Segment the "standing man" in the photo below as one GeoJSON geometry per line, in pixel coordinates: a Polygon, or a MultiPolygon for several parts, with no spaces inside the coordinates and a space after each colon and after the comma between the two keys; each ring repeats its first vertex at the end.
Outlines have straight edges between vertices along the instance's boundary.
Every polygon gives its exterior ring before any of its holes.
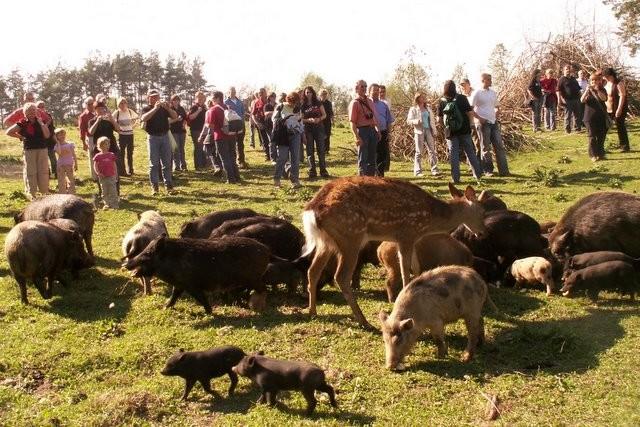
{"type": "Polygon", "coordinates": [[[389,100],[387,99],[386,94],[386,86],[384,85],[379,85],[379,99],[386,104],[389,109],[391,109],[391,104],[389,100]]]}
{"type": "Polygon", "coordinates": [[[206,97],[201,91],[196,91],[195,96],[196,101],[189,110],[187,117],[194,149],[194,170],[201,170],[206,168],[207,162],[206,156],[204,151],[203,144],[198,141],[203,128],[205,119],[206,109],[205,103],[206,97]]]}
{"type": "MultiPolygon", "coordinates": [[[[3,123],[5,128],[8,128],[17,123],[25,119],[25,116],[23,110],[23,106],[21,106],[15,110],[11,113],[5,117],[3,123]]],[[[35,103],[35,96],[33,92],[26,92],[23,96],[23,105],[27,103],[35,103]]],[[[38,108],[36,111],[36,117],[44,121],[46,120],[46,117],[42,115],[38,108]]]]}
{"type": "Polygon", "coordinates": [[[505,147],[501,138],[499,123],[497,121],[497,115],[499,111],[497,103],[497,95],[495,91],[491,89],[492,82],[492,78],[490,74],[485,73],[481,74],[482,88],[473,92],[470,104],[474,110],[475,123],[479,138],[481,155],[481,165],[485,175],[488,176],[493,176],[492,146],[495,152],[498,169],[500,176],[506,176],[510,175],[508,167],[505,147]]]}
{"type": "Polygon", "coordinates": [[[355,142],[358,150],[358,175],[363,176],[375,176],[377,166],[376,157],[377,143],[381,136],[379,131],[375,113],[375,108],[373,103],[366,95],[367,83],[363,80],[358,80],[355,86],[356,98],[350,102],[348,109],[352,132],[355,138],[355,142]]]}
{"type": "Polygon", "coordinates": [[[471,86],[468,78],[464,78],[460,80],[461,93],[464,95],[470,100],[470,98],[474,90],[471,86]]]}
{"type": "Polygon", "coordinates": [[[251,148],[255,148],[255,137],[256,125],[253,119],[252,114],[254,107],[255,103],[259,97],[259,92],[254,92],[252,95],[248,111],[249,111],[250,133],[250,144],[251,148]]]}
{"type": "Polygon", "coordinates": [[[245,108],[243,103],[236,95],[236,89],[232,86],[229,90],[229,95],[224,104],[239,115],[243,122],[243,129],[234,136],[237,146],[237,163],[239,168],[247,168],[248,166],[245,160],[244,146],[245,130],[244,122],[245,118],[245,108]]]}
{"type": "Polygon", "coordinates": [[[224,103],[224,96],[222,92],[218,91],[213,93],[213,107],[207,113],[205,121],[206,125],[211,129],[217,152],[222,162],[222,165],[227,177],[227,183],[240,183],[240,177],[236,163],[235,140],[235,136],[226,134],[223,129],[224,123],[224,111],[227,107],[224,103]]]}
{"type": "MultiPolygon", "coordinates": [[[[580,98],[585,92],[589,86],[589,82],[588,75],[586,71],[581,68],[578,72],[578,83],[580,87],[580,98]]],[[[585,106],[582,102],[579,102],[580,108],[577,119],[580,124],[580,128],[582,128],[584,123],[583,122],[583,118],[585,106]]]]}
{"type": "Polygon", "coordinates": [[[149,176],[152,189],[152,195],[158,194],[159,178],[159,168],[162,167],[162,173],[166,189],[169,194],[173,192],[172,173],[172,149],[168,135],[169,129],[169,119],[177,120],[177,113],[172,109],[169,103],[160,101],[160,92],[154,88],[148,91],[148,105],[143,108],[140,121],[145,124],[144,128],[148,135],[147,141],[150,164],[149,176]]]}
{"type": "Polygon", "coordinates": [[[89,121],[93,119],[95,116],[94,98],[90,96],[84,99],[83,106],[84,110],[78,118],[78,126],[80,134],[80,138],[82,142],[84,151],[87,151],[89,159],[89,171],[92,179],[97,180],[97,176],[95,173],[92,159],[93,157],[94,146],[93,137],[88,134],[89,125],[89,121]]]}
{"type": "Polygon", "coordinates": [[[55,129],[55,125],[52,116],[46,110],[44,101],[41,100],[36,102],[37,114],[48,127],[51,135],[49,139],[47,140],[48,156],[50,163],[50,170],[53,174],[56,180],[58,178],[57,171],[57,161],[55,152],[54,148],[55,148],[56,141],[54,133],[55,129]]]}
{"type": "Polygon", "coordinates": [[[328,98],[328,91],[325,89],[321,89],[319,93],[319,98],[325,110],[326,116],[322,123],[324,128],[325,134],[325,153],[328,153],[330,148],[330,139],[332,128],[334,115],[332,102],[328,98]]]}
{"type": "Polygon", "coordinates": [[[373,83],[369,89],[369,94],[375,108],[374,109],[377,123],[380,134],[380,138],[377,144],[376,153],[376,169],[377,175],[383,177],[385,171],[388,171],[390,166],[390,157],[388,136],[390,127],[394,120],[394,119],[388,106],[379,96],[380,90],[380,85],[373,83]]]}
{"type": "Polygon", "coordinates": [[[573,129],[578,132],[581,131],[581,120],[579,120],[578,116],[581,110],[580,101],[580,97],[581,89],[579,84],[576,79],[572,74],[572,67],[569,65],[565,65],[563,71],[563,75],[558,81],[556,92],[560,105],[564,105],[564,109],[565,129],[566,133],[571,133],[572,127],[572,120],[573,118],[573,129]]]}
{"type": "Polygon", "coordinates": [[[251,114],[252,118],[258,131],[261,144],[264,151],[266,161],[270,161],[275,162],[276,158],[276,154],[270,148],[271,145],[267,129],[265,123],[266,118],[264,109],[267,103],[267,94],[265,88],[259,88],[258,97],[255,102],[251,114]]]}

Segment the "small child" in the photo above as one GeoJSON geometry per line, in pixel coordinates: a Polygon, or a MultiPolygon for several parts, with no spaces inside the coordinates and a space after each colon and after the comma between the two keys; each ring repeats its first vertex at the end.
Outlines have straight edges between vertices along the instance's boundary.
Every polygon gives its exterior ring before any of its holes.
{"type": "Polygon", "coordinates": [[[78,171],[77,159],[75,153],[75,147],[74,143],[66,141],[66,131],[61,128],[57,128],[54,132],[56,143],[54,150],[58,157],[57,166],[58,192],[61,194],[75,194],[75,184],[74,171],[78,171]]]}
{"type": "Polygon", "coordinates": [[[119,199],[117,189],[117,169],[116,164],[117,158],[115,154],[109,151],[110,145],[109,137],[103,137],[98,138],[97,143],[100,152],[93,157],[93,161],[95,170],[102,188],[102,194],[105,205],[103,209],[118,209],[119,205],[119,199]]]}

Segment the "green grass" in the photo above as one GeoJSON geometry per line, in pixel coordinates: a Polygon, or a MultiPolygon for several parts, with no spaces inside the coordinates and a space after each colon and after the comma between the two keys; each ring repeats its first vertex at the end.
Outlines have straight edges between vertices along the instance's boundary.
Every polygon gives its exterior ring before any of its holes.
{"type": "MultiPolygon", "coordinates": [[[[136,212],[158,208],[165,217],[171,234],[175,235],[183,221],[210,211],[245,206],[266,213],[290,218],[299,226],[301,209],[323,182],[306,182],[303,191],[275,190],[271,184],[272,166],[264,163],[260,152],[247,149],[250,169],[241,173],[245,182],[242,186],[227,185],[207,173],[188,172],[177,177],[178,193],[151,197],[145,175],[147,160],[143,136],[136,134],[136,177],[123,179],[121,211],[97,211],[94,244],[99,263],[66,290],[56,286],[54,298],[44,302],[32,286],[29,290],[30,306],[23,306],[4,257],[0,261],[0,425],[341,425],[356,424],[395,425],[458,425],[483,423],[487,402],[481,393],[499,395],[502,413],[496,424],[513,425],[640,425],[640,380],[639,373],[640,321],[638,306],[609,293],[596,306],[583,298],[546,297],[540,290],[492,290],[493,300],[509,317],[497,318],[489,311],[486,323],[488,343],[469,365],[458,362],[465,345],[465,330],[461,322],[446,328],[451,353],[447,359],[436,360],[434,343],[425,335],[408,359],[409,370],[399,374],[384,370],[382,336],[358,329],[340,293],[333,288],[323,290],[317,318],[311,319],[304,314],[305,295],[290,297],[281,292],[269,295],[267,312],[258,315],[239,302],[225,301],[215,304],[213,316],[207,316],[191,297],[182,297],[172,311],[161,309],[169,289],[158,281],[154,296],[142,297],[139,287],[119,267],[121,237],[136,220],[136,212]],[[178,402],[184,382],[158,374],[166,359],[178,348],[197,349],[233,343],[248,351],[261,349],[273,357],[310,360],[326,369],[329,382],[337,389],[338,410],[333,410],[323,395],[313,418],[304,417],[305,401],[299,392],[282,393],[277,409],[255,404],[258,390],[242,378],[235,398],[213,399],[196,386],[187,403],[178,402]]],[[[512,209],[523,211],[540,220],[556,220],[572,203],[592,191],[618,189],[634,193],[640,189],[640,141],[637,122],[631,124],[631,153],[610,152],[608,160],[594,166],[587,157],[585,133],[567,136],[559,132],[544,134],[539,150],[512,154],[509,161],[514,177],[484,179],[481,188],[494,190],[512,209]]],[[[0,136],[0,234],[4,236],[13,225],[12,214],[28,203],[21,195],[22,185],[17,141],[0,136]]],[[[367,319],[377,325],[377,311],[392,308],[386,301],[382,274],[371,266],[364,271],[363,289],[356,294],[367,319]]],[[[346,147],[351,141],[347,129],[337,129],[328,163],[333,176],[353,175],[356,161],[346,147]]],[[[394,160],[389,176],[406,178],[446,198],[447,179],[414,178],[410,161],[394,160]]],[[[81,153],[79,194],[90,201],[94,186],[86,179],[87,157],[81,153]]],[[[213,380],[213,388],[225,395],[229,379],[213,380]]],[[[465,166],[463,182],[473,183],[465,166]]],[[[69,130],[70,140],[78,141],[77,131],[69,130]]]]}

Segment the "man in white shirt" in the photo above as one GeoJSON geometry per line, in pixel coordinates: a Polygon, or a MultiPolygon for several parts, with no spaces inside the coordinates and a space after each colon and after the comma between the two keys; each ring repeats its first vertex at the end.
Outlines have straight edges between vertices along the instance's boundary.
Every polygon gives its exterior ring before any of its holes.
{"type": "MultiPolygon", "coordinates": [[[[578,72],[578,79],[577,79],[581,89],[580,93],[581,97],[587,89],[589,85],[588,75],[585,70],[580,69],[578,72]]],[[[580,109],[576,118],[580,125],[580,128],[584,127],[583,118],[584,112],[584,108],[585,104],[580,102],[580,109]]]]}
{"type": "Polygon", "coordinates": [[[506,150],[502,141],[497,116],[499,109],[497,105],[497,95],[495,91],[490,88],[492,84],[492,79],[490,74],[484,73],[481,76],[482,88],[474,91],[470,99],[470,105],[474,108],[475,123],[480,142],[481,160],[483,171],[486,176],[492,176],[494,168],[492,158],[492,147],[496,154],[496,161],[500,177],[510,175],[507,162],[506,150]]]}

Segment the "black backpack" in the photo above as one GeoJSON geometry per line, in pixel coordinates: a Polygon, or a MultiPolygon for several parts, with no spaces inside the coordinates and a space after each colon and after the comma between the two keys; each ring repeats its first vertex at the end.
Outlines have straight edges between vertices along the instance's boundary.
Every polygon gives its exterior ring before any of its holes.
{"type": "Polygon", "coordinates": [[[271,140],[274,143],[279,146],[285,145],[289,145],[289,133],[286,125],[286,121],[291,115],[286,116],[282,118],[282,113],[283,105],[281,104],[276,107],[275,113],[272,118],[273,124],[271,140]]]}

